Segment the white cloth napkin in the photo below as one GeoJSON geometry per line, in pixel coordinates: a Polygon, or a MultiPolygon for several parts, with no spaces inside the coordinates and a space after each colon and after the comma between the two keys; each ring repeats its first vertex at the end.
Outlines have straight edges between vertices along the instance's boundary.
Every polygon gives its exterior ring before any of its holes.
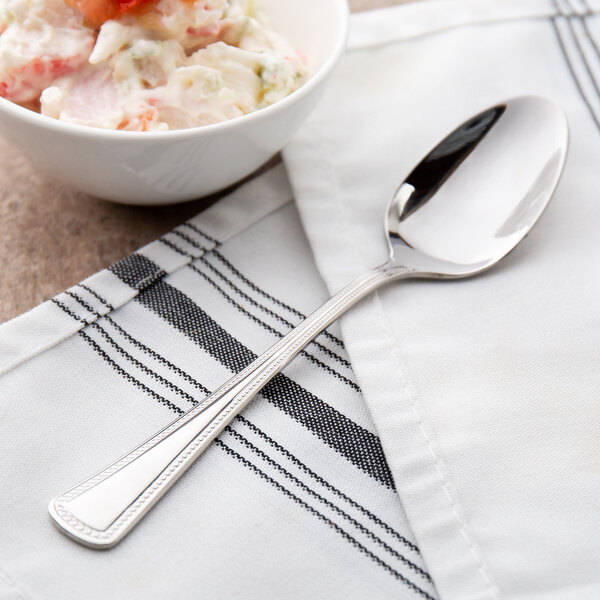
{"type": "Polygon", "coordinates": [[[531,236],[496,270],[473,280],[446,283],[421,281],[393,285],[359,306],[342,320],[343,335],[410,522],[442,599],[600,599],[600,366],[600,275],[598,178],[600,173],[600,22],[598,2],[534,0],[449,0],[423,3],[354,17],[350,51],[335,76],[326,98],[284,154],[301,216],[322,275],[332,293],[363,271],[386,261],[381,219],[396,187],[434,143],[471,114],[512,96],[535,94],[555,99],[566,111],[571,127],[570,158],[556,197],[531,236]]]}
{"type": "Polygon", "coordinates": [[[159,600],[304,598],[353,599],[373,598],[432,599],[437,596],[403,511],[376,432],[336,327],[310,345],[212,445],[127,538],[111,551],[93,551],[78,545],[54,529],[47,511],[48,501],[130,450],[241,369],[327,298],[295,209],[284,168],[280,165],[173,232],[0,328],[0,599],[5,600],[159,600]]]}

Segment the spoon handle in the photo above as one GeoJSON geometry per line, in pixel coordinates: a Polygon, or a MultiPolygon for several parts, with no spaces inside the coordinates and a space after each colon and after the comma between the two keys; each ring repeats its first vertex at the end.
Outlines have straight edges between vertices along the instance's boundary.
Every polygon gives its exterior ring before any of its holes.
{"type": "Polygon", "coordinates": [[[184,472],[222,430],[274,376],[282,370],[307,344],[351,306],[385,282],[409,275],[409,270],[386,264],[363,275],[344,288],[263,354],[201,402],[129,453],[102,471],[52,500],[49,505],[50,514],[62,531],[80,543],[93,548],[109,548],[124,538],[167,490],[184,472]]]}

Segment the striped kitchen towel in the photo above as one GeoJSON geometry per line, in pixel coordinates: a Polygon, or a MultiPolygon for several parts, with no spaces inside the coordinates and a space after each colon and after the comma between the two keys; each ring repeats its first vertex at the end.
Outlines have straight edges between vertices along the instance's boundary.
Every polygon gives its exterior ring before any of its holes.
{"type": "Polygon", "coordinates": [[[406,519],[379,441],[336,326],[321,335],[235,420],[132,534],[115,548],[104,552],[89,550],[67,539],[53,527],[46,508],[49,499],[111,462],[188,409],[284,335],[326,297],[295,208],[284,167],[279,165],[205,212],[137,252],[0,328],[0,468],[4,476],[0,504],[0,596],[3,600],[52,599],[252,598],[436,598],[434,588],[406,519]]]}

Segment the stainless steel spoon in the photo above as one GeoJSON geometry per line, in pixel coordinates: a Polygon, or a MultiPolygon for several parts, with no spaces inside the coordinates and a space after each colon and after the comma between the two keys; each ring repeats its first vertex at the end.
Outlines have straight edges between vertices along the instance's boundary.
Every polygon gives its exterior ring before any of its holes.
{"type": "Polygon", "coordinates": [[[566,119],[560,109],[549,101],[531,96],[511,100],[488,109],[464,123],[435,147],[410,174],[390,203],[385,222],[390,257],[386,263],[363,275],[342,290],[245,369],[220,387],[205,400],[118,461],[50,502],[49,511],[61,530],[79,542],[94,548],[108,548],[119,542],[137,523],[218,434],[270,379],[278,373],[319,333],[359,300],[386,282],[413,277],[441,279],[463,278],[482,272],[498,262],[524,238],[543,212],[559,180],[565,160],[568,138],[566,119]]]}

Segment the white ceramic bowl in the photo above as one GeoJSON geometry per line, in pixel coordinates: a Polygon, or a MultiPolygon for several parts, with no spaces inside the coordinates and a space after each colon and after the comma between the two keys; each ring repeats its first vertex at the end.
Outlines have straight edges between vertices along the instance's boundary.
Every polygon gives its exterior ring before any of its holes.
{"type": "Polygon", "coordinates": [[[302,87],[284,99],[259,111],[225,122],[198,128],[160,132],[134,132],[106,130],[64,123],[38,114],[0,98],[0,133],[26,154],[42,168],[75,187],[97,197],[130,204],[169,204],[201,197],[231,185],[256,169],[286,144],[320,98],[326,81],[345,48],[348,22],[347,0],[255,0],[266,13],[273,28],[287,38],[295,48],[305,55],[313,74],[302,87]]]}

